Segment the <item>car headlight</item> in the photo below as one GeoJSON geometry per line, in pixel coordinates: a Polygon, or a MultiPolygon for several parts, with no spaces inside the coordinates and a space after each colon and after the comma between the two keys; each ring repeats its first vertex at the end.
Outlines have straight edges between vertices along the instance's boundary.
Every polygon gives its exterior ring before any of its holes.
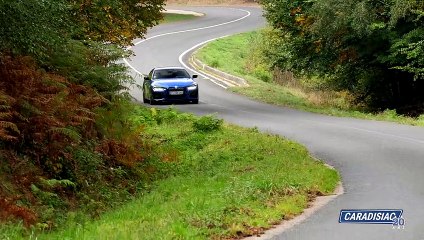
{"type": "Polygon", "coordinates": [[[196,85],[192,85],[188,87],[187,86],[187,90],[192,91],[197,89],[199,87],[196,85]]]}
{"type": "Polygon", "coordinates": [[[167,89],[166,88],[160,87],[153,87],[152,91],[153,90],[155,92],[163,92],[167,89]]]}

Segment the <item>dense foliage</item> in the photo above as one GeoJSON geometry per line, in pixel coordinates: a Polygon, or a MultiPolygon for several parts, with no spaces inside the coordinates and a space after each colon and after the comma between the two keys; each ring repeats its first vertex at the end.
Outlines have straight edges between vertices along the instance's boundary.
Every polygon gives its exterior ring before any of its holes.
{"type": "Polygon", "coordinates": [[[129,45],[134,38],[143,37],[148,28],[154,26],[162,17],[160,12],[164,0],[147,0],[143,1],[137,0],[55,0],[40,1],[36,0],[16,1],[0,0],[0,51],[7,50],[23,54],[44,55],[51,53],[51,46],[65,43],[69,39],[115,43],[122,46],[129,45]]]}
{"type": "Polygon", "coordinates": [[[131,196],[138,188],[140,173],[136,166],[142,163],[148,153],[147,145],[140,136],[140,131],[130,118],[131,107],[123,90],[133,81],[127,74],[126,67],[117,61],[130,53],[124,50],[133,38],[140,37],[161,18],[162,0],[83,0],[32,0],[18,1],[0,0],[0,223],[19,219],[26,225],[45,230],[56,227],[67,211],[83,206],[89,214],[95,216],[108,207],[131,196]]]}
{"type": "Polygon", "coordinates": [[[72,18],[78,23],[77,28],[78,37],[82,39],[90,39],[96,41],[105,41],[125,45],[129,45],[134,38],[143,36],[147,29],[157,24],[162,17],[161,11],[164,0],[118,0],[67,0],[71,5],[72,18]]]}
{"type": "Polygon", "coordinates": [[[373,109],[397,108],[400,112],[415,115],[424,111],[424,60],[424,2],[417,0],[388,0],[382,1],[360,0],[322,0],[318,1],[262,0],[267,19],[274,30],[268,33],[265,54],[271,66],[292,71],[299,75],[319,77],[327,86],[337,90],[347,90],[354,94],[358,103],[363,103],[373,109]]]}

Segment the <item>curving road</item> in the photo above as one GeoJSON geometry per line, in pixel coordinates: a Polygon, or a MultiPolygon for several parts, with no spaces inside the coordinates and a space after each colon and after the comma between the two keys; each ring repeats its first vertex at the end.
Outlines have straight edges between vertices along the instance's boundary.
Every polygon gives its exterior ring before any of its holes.
{"type": "MultiPolygon", "coordinates": [[[[424,128],[400,125],[392,123],[325,116],[270,105],[253,101],[245,97],[234,94],[208,80],[199,78],[201,103],[197,105],[177,105],[180,109],[198,114],[216,113],[227,121],[244,126],[251,127],[256,126],[263,131],[275,133],[298,141],[307,146],[312,153],[338,169],[342,176],[345,193],[328,204],[302,223],[272,238],[275,239],[369,239],[424,240],[424,128]],[[406,225],[404,230],[393,229],[390,225],[338,224],[338,217],[340,209],[369,208],[384,208],[403,209],[406,225]]],[[[208,14],[196,21],[163,25],[151,29],[147,37],[152,39],[140,42],[131,49],[137,55],[128,60],[134,72],[146,73],[155,66],[181,65],[179,58],[182,53],[200,43],[214,38],[255,29],[265,25],[261,10],[256,8],[235,9],[212,7],[192,7],[188,9],[208,14]]],[[[141,100],[143,95],[139,89],[132,89],[131,93],[134,98],[141,100]]],[[[136,80],[140,84],[143,80],[138,76],[136,80]]]]}

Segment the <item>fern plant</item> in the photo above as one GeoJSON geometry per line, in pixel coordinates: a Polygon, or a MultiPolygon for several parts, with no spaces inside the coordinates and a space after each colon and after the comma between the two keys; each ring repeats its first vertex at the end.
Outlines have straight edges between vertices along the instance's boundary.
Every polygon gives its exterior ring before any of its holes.
{"type": "Polygon", "coordinates": [[[16,135],[20,133],[20,132],[17,126],[12,120],[14,115],[16,115],[16,112],[11,108],[11,104],[14,100],[14,99],[6,95],[4,92],[0,91],[0,140],[5,141],[14,141],[18,140],[16,135]]]}

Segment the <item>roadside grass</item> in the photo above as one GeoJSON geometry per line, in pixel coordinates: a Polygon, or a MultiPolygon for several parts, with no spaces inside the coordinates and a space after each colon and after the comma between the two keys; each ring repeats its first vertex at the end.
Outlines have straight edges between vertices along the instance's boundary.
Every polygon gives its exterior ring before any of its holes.
{"type": "Polygon", "coordinates": [[[352,105],[349,100],[350,96],[347,92],[339,92],[327,90],[315,90],[302,86],[310,84],[315,79],[299,79],[301,83],[291,82],[289,81],[284,84],[278,84],[273,81],[272,73],[261,62],[260,56],[253,56],[256,40],[260,35],[259,31],[245,33],[239,34],[214,41],[202,48],[196,53],[196,57],[208,65],[223,71],[246,79],[249,83],[249,87],[235,87],[231,88],[232,91],[267,103],[290,107],[318,113],[344,117],[351,117],[374,120],[388,121],[419,126],[424,126],[424,114],[417,118],[409,117],[397,114],[395,110],[386,110],[380,113],[372,113],[364,111],[360,107],[352,105]]]}
{"type": "MultiPolygon", "coordinates": [[[[75,214],[68,221],[65,227],[55,232],[33,235],[39,239],[217,239],[237,238],[258,233],[285,219],[289,219],[301,213],[315,196],[331,194],[341,178],[335,170],[327,168],[323,163],[312,158],[304,147],[294,142],[275,135],[261,133],[255,128],[248,129],[226,124],[212,116],[196,117],[190,114],[177,112],[173,109],[161,110],[135,107],[133,121],[143,126],[142,137],[153,147],[151,154],[140,166],[139,174],[142,179],[152,179],[152,183],[146,182],[142,193],[131,201],[114,210],[102,215],[96,220],[88,220],[75,214]]],[[[8,239],[19,239],[23,237],[13,228],[0,228],[0,237],[12,236],[8,239]]]]}
{"type": "Polygon", "coordinates": [[[161,22],[161,24],[177,22],[184,21],[192,20],[196,18],[197,18],[197,16],[189,14],[185,14],[169,13],[163,13],[163,18],[161,22]]]}

